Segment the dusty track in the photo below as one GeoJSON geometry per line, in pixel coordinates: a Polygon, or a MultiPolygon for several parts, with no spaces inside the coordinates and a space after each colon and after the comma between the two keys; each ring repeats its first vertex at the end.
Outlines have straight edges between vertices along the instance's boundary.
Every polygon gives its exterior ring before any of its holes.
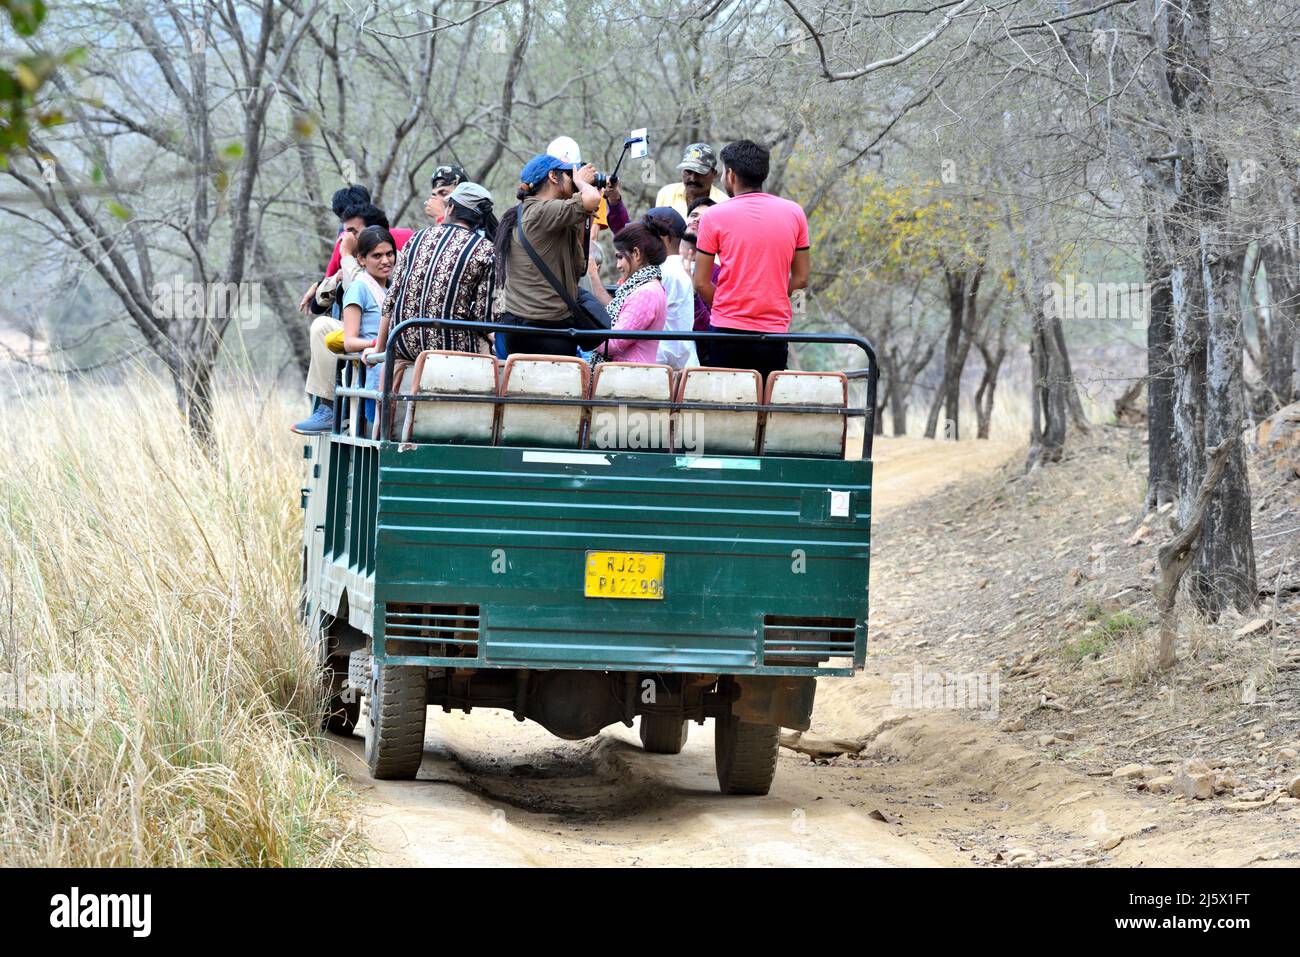
{"type": "MultiPolygon", "coordinates": [[[[691,739],[678,757],[647,754],[632,729],[617,726],[586,742],[567,742],[487,708],[468,715],[430,711],[423,767],[415,782],[374,782],[366,775],[360,738],[331,739],[338,759],[364,800],[375,863],[383,865],[721,865],[856,866],[1101,864],[1117,866],[1278,863],[1288,859],[1296,822],[1292,814],[1273,818],[1205,815],[1183,803],[1143,796],[1046,760],[997,730],[997,723],[949,711],[894,708],[890,671],[902,667],[890,654],[878,654],[859,678],[821,681],[811,733],[869,742],[859,756],[817,762],[783,748],[772,793],[763,798],[724,798],[716,792],[711,724],[691,726],[691,739]]],[[[873,540],[882,548],[907,549],[908,529],[890,527],[899,507],[941,494],[945,485],[995,468],[1018,452],[1017,447],[979,442],[945,442],[877,440],[873,540]]],[[[873,617],[893,618],[890,596],[916,584],[892,581],[884,561],[873,580],[873,617]]]]}
{"type": "MultiPolygon", "coordinates": [[[[716,792],[711,725],[692,725],[687,749],[679,756],[651,755],[641,749],[634,731],[618,726],[587,742],[562,742],[532,723],[519,724],[506,714],[485,709],[468,716],[431,711],[424,763],[417,782],[372,782],[365,772],[360,739],[332,739],[339,761],[365,799],[376,863],[385,865],[708,864],[775,865],[897,865],[956,864],[969,860],[970,852],[951,836],[953,820],[917,826],[874,820],[870,812],[888,809],[887,796],[924,788],[936,804],[965,802],[967,789],[959,782],[940,793],[891,758],[845,765],[816,764],[783,748],[773,792],[765,798],[724,798],[716,792]]],[[[875,523],[879,530],[890,510],[935,492],[965,475],[994,467],[1016,451],[1011,446],[980,442],[947,443],[887,439],[876,441],[875,523]]],[[[871,736],[893,723],[880,709],[889,702],[889,687],[869,674],[859,679],[823,682],[842,685],[827,703],[826,722],[819,711],[813,724],[852,737],[871,736]]],[[[984,813],[977,802],[975,816],[956,831],[1004,825],[1004,813],[984,813]]]]}

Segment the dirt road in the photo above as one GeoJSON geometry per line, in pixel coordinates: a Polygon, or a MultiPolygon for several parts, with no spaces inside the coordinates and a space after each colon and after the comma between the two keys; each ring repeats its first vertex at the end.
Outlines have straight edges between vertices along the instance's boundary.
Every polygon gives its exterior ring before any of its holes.
{"type": "MultiPolygon", "coordinates": [[[[936,811],[969,803],[964,783],[940,786],[922,769],[906,768],[889,756],[822,765],[783,748],[773,791],[765,798],[723,798],[716,791],[711,724],[691,726],[691,737],[681,756],[644,753],[633,730],[617,726],[586,742],[561,742],[533,723],[518,723],[504,713],[485,709],[466,715],[431,712],[424,764],[417,782],[373,782],[366,776],[360,738],[332,741],[341,762],[365,800],[376,863],[394,865],[485,864],[740,865],[895,865],[956,864],[968,861],[971,849],[952,833],[1004,827],[1004,814],[981,800],[960,821],[936,811]],[[932,804],[929,823],[901,823],[889,808],[894,794],[915,796],[932,804]]],[[[929,494],[969,473],[994,467],[1016,452],[1011,446],[988,443],[882,439],[876,442],[875,522],[878,530],[892,509],[929,494]]],[[[840,685],[814,717],[814,731],[824,727],[839,735],[859,738],[892,733],[888,685],[869,673],[858,679],[822,682],[840,685]]]]}
{"type": "MultiPolygon", "coordinates": [[[[545,865],[670,866],[674,865],[879,866],[1285,866],[1292,860],[1300,809],[1211,814],[1194,802],[1154,796],[1067,765],[1025,736],[1001,732],[998,715],[901,706],[894,693],[910,659],[876,626],[877,644],[862,676],[820,681],[810,737],[850,739],[857,753],[818,761],[783,747],[772,792],[762,798],[723,798],[715,788],[712,723],[692,726],[689,744],[678,757],[643,752],[634,730],[616,726],[585,742],[564,742],[537,726],[485,708],[470,715],[431,712],[422,771],[415,782],[374,782],[366,775],[360,738],[331,740],[339,760],[363,798],[374,863],[382,865],[545,865]]],[[[979,441],[952,443],[889,439],[877,441],[872,542],[893,554],[873,567],[872,619],[896,625],[906,614],[904,598],[926,572],[908,557],[918,543],[916,528],[890,525],[903,506],[939,495],[950,482],[987,473],[1023,450],[979,441]]],[[[931,664],[946,668],[944,655],[932,648],[931,664]]]]}

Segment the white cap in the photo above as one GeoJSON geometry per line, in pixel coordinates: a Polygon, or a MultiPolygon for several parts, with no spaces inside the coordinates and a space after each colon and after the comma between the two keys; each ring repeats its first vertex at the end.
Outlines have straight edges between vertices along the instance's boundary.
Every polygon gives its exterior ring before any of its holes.
{"type": "Polygon", "coordinates": [[[582,162],[579,147],[575,140],[567,136],[561,136],[551,141],[546,150],[547,154],[554,156],[567,163],[579,164],[582,162]]]}

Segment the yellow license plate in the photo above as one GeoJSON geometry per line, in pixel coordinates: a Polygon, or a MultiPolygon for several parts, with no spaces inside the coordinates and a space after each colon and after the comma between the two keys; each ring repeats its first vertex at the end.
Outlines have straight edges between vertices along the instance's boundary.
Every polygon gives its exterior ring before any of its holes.
{"type": "Polygon", "coordinates": [[[646,553],[611,551],[588,551],[586,555],[585,578],[585,596],[599,598],[649,599],[664,599],[664,553],[646,553]]]}

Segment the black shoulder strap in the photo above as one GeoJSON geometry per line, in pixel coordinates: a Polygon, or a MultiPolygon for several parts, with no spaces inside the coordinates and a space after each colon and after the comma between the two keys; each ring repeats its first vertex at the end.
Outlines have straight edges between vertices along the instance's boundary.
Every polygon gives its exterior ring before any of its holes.
{"type": "Polygon", "coordinates": [[[574,299],[562,286],[553,273],[537,253],[526,237],[523,230],[523,205],[521,202],[516,219],[516,236],[533,263],[548,283],[563,300],[570,310],[571,314],[579,313],[579,307],[574,299]]]}

